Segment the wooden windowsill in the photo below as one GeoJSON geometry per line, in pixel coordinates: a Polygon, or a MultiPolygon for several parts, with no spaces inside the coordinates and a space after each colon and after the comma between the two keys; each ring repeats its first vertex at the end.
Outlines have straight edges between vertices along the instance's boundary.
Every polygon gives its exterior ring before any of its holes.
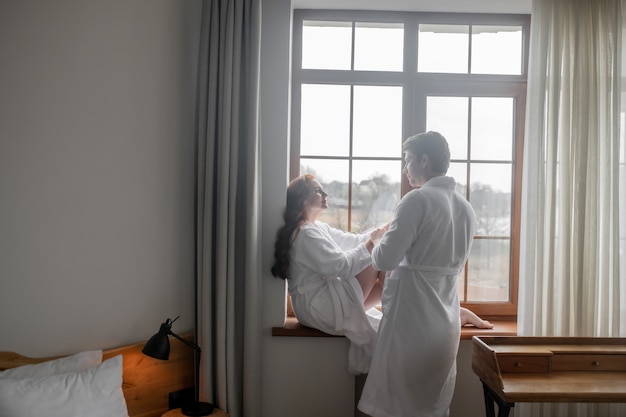
{"type": "Polygon", "coordinates": [[[471,339],[474,336],[517,336],[517,320],[489,320],[495,327],[492,329],[480,329],[473,326],[466,326],[461,329],[461,340],[471,339]]]}
{"type": "MultiPolygon", "coordinates": [[[[479,329],[472,326],[466,326],[461,329],[461,340],[471,339],[474,336],[517,336],[517,322],[514,320],[490,320],[494,325],[494,329],[479,329]]],[[[287,317],[284,326],[272,327],[272,336],[287,337],[343,337],[328,334],[319,330],[311,328],[301,325],[295,317],[287,317]]]]}
{"type": "Polygon", "coordinates": [[[272,327],[272,336],[304,337],[343,337],[328,334],[319,330],[301,325],[295,317],[287,317],[284,326],[272,327]]]}

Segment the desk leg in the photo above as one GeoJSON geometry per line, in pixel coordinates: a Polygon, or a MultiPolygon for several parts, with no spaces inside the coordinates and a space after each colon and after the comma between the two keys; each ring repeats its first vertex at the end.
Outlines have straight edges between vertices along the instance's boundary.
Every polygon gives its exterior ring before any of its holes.
{"type": "Polygon", "coordinates": [[[510,403],[502,400],[499,396],[484,383],[483,384],[483,388],[485,404],[486,414],[487,417],[495,417],[495,410],[494,403],[497,403],[498,407],[498,417],[508,417],[510,410],[514,405],[514,403],[510,403]]]}
{"type": "Polygon", "coordinates": [[[488,388],[483,382],[484,404],[485,402],[486,417],[495,417],[495,410],[494,401],[491,396],[488,388]]]}

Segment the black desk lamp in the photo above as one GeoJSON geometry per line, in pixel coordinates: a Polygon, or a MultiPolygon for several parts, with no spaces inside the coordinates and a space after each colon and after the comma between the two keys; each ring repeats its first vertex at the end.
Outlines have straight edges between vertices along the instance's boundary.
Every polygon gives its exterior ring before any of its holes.
{"type": "Polygon", "coordinates": [[[201,350],[199,346],[194,343],[185,340],[171,331],[171,326],[179,317],[179,316],[172,320],[168,318],[165,323],[161,324],[159,332],[150,338],[143,347],[142,352],[146,355],[156,359],[169,360],[170,348],[169,335],[173,336],[188,346],[194,349],[195,380],[194,393],[194,401],[183,405],[182,410],[183,415],[188,416],[205,416],[211,414],[214,408],[212,404],[199,401],[199,367],[201,350]]]}

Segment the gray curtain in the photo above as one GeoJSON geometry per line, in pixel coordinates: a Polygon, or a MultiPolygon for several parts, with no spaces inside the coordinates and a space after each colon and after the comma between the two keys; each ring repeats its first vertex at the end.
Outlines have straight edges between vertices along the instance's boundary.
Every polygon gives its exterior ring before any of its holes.
{"type": "Polygon", "coordinates": [[[197,120],[196,283],[197,341],[202,350],[200,378],[200,397],[227,411],[231,417],[253,417],[260,414],[260,292],[259,215],[260,207],[258,191],[260,182],[259,127],[259,89],[261,0],[205,0],[203,4],[197,92],[197,120]]]}

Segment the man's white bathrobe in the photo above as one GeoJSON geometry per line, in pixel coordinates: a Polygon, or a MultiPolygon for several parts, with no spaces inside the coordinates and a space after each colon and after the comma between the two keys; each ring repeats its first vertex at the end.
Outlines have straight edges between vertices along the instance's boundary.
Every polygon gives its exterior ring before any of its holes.
{"type": "Polygon", "coordinates": [[[360,234],[347,233],[331,227],[325,223],[317,221],[313,223],[306,223],[297,230],[292,246],[289,273],[288,286],[294,312],[300,323],[334,335],[345,335],[350,341],[348,366],[351,373],[355,374],[364,373],[368,371],[376,335],[376,328],[378,324],[374,318],[369,318],[364,309],[363,292],[355,276],[371,264],[371,255],[364,246],[370,234],[360,234]]]}
{"type": "Polygon", "coordinates": [[[475,214],[469,203],[455,191],[454,178],[441,176],[428,181],[419,189],[406,194],[398,205],[389,229],[372,253],[373,264],[376,269],[394,272],[385,281],[382,299],[383,314],[372,362],[358,408],[374,417],[438,417],[447,416],[454,389],[456,376],[456,358],[460,335],[460,319],[457,278],[462,271],[470,250],[475,228],[475,214]]]}

